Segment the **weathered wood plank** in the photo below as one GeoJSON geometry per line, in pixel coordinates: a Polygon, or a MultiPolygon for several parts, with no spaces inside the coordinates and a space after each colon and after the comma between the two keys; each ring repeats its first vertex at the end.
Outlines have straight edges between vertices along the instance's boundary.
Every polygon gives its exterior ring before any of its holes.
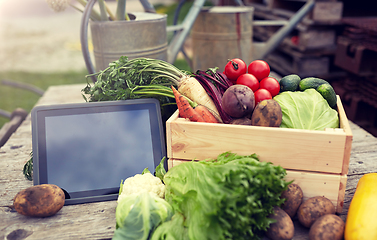
{"type": "Polygon", "coordinates": [[[44,218],[32,218],[21,215],[9,208],[5,208],[1,207],[0,213],[2,216],[0,228],[0,232],[5,235],[0,237],[2,239],[13,232],[20,229],[30,232],[32,234],[26,239],[110,239],[114,233],[115,227],[115,213],[116,201],[108,201],[110,202],[105,202],[77,205],[64,206],[55,216],[44,218]]]}

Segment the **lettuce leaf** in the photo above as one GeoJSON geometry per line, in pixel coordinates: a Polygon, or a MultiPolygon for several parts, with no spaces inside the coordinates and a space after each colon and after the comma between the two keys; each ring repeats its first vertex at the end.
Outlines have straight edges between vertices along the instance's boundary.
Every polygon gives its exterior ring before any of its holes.
{"type": "MultiPolygon", "coordinates": [[[[171,168],[164,177],[166,188],[165,198],[172,206],[176,214],[182,214],[184,218],[183,227],[187,229],[189,239],[194,240],[211,239],[215,240],[228,239],[259,239],[274,220],[267,218],[274,207],[284,203],[280,197],[281,193],[289,183],[284,180],[286,173],[285,169],[267,162],[260,162],[255,154],[248,156],[241,156],[230,152],[226,152],[211,160],[185,162],[171,168]]],[[[168,223],[173,225],[173,221],[169,221],[157,228],[156,233],[163,232],[161,228],[169,229],[168,223]]],[[[164,239],[163,237],[154,235],[153,239],[164,239]]]]}
{"type": "Polygon", "coordinates": [[[298,91],[293,92],[287,91],[288,92],[283,92],[274,97],[274,98],[279,104],[282,110],[283,117],[281,127],[286,128],[302,129],[315,130],[323,130],[326,128],[339,128],[339,121],[338,112],[330,107],[327,101],[323,98],[321,94],[314,89],[308,89],[302,92],[298,91]]]}
{"type": "Polygon", "coordinates": [[[175,213],[171,219],[170,221],[167,221],[163,223],[154,231],[152,237],[149,239],[154,240],[190,240],[188,236],[187,229],[188,228],[184,226],[184,217],[183,215],[179,213],[175,213]]]}

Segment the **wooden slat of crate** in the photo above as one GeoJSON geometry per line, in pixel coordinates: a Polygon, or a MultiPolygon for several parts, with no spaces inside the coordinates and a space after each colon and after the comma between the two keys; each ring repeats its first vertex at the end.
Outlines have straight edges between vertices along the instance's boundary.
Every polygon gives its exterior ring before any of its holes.
{"type": "MultiPolygon", "coordinates": [[[[287,169],[344,174],[348,171],[348,161],[343,158],[349,157],[350,146],[345,146],[352,143],[347,140],[350,133],[352,140],[352,133],[346,132],[348,129],[342,129],[330,131],[319,131],[263,127],[237,125],[202,123],[192,122],[178,117],[178,112],[177,110],[166,123],[167,129],[167,152],[168,158],[194,160],[192,159],[202,160],[210,158],[215,158],[220,154],[224,152],[229,151],[242,155],[246,155],[257,153],[260,157],[260,161],[267,161],[283,167],[287,169]]],[[[339,114],[341,126],[349,126],[345,114],[339,114]]],[[[338,106],[343,107],[338,97],[338,106]]]]}
{"type": "Polygon", "coordinates": [[[344,36],[339,36],[337,40],[337,48],[334,63],[338,66],[346,70],[358,75],[363,76],[371,76],[376,75],[377,72],[376,67],[375,60],[377,57],[377,52],[368,50],[364,44],[360,41],[350,39],[344,36]]]}
{"type": "MultiPolygon", "coordinates": [[[[343,208],[346,183],[347,179],[347,175],[333,174],[317,173],[301,171],[287,170],[287,174],[286,179],[288,181],[294,180],[294,183],[298,184],[303,191],[304,195],[304,200],[316,196],[324,196],[330,200],[331,200],[335,207],[337,212],[341,213],[343,208]]],[[[168,169],[169,169],[184,162],[188,162],[188,160],[176,159],[168,159],[168,169]]]]}
{"type": "Polygon", "coordinates": [[[346,136],[343,160],[343,168],[341,172],[342,175],[346,175],[348,172],[350,159],[352,146],[353,136],[349,122],[344,108],[341,102],[339,95],[337,97],[337,112],[338,110],[340,128],[343,129],[344,132],[346,136]]]}
{"type": "MultiPolygon", "coordinates": [[[[301,22],[308,25],[317,24],[336,25],[341,24],[341,21],[343,13],[343,2],[339,1],[316,1],[313,9],[301,22]]],[[[300,1],[278,0],[271,0],[265,3],[257,0],[249,0],[245,2],[245,5],[255,7],[254,15],[257,16],[263,14],[275,17],[282,17],[288,19],[294,16],[295,13],[304,5],[306,1],[300,1]]]]}
{"type": "MultiPolygon", "coordinates": [[[[284,39],[280,44],[279,48],[289,48],[303,52],[311,56],[320,54],[322,55],[335,54],[336,48],[336,30],[329,28],[306,28],[303,30],[298,29],[297,34],[298,35],[292,34],[284,39]],[[293,36],[299,37],[297,43],[292,41],[293,36]]],[[[277,29],[265,27],[266,26],[255,26],[253,29],[253,37],[258,40],[263,41],[268,41],[268,39],[276,33],[277,29]]]]}
{"type": "MultiPolygon", "coordinates": [[[[305,18],[315,21],[323,22],[324,21],[340,21],[342,17],[343,11],[343,2],[338,1],[326,2],[320,1],[316,1],[313,9],[309,15],[305,18]]],[[[269,5],[272,10],[273,8],[273,13],[283,16],[289,17],[296,12],[303,6],[305,2],[296,1],[278,0],[272,0],[269,5]]]]}
{"type": "Polygon", "coordinates": [[[172,138],[175,143],[169,148],[171,156],[178,159],[196,159],[201,160],[215,157],[221,153],[227,151],[231,151],[243,155],[248,155],[254,153],[259,154],[262,161],[270,161],[278,165],[291,169],[340,173],[343,167],[343,151],[345,143],[345,138],[343,133],[329,133],[322,131],[312,133],[307,131],[290,131],[293,129],[281,129],[256,127],[232,126],[232,130],[226,125],[219,125],[215,127],[204,124],[197,124],[193,125],[192,122],[185,122],[181,121],[179,125],[175,123],[171,123],[171,131],[175,133],[172,138]]]}
{"type": "Polygon", "coordinates": [[[299,37],[298,46],[296,47],[302,51],[304,51],[308,49],[319,48],[326,48],[335,46],[336,33],[334,29],[311,29],[307,31],[300,31],[298,37],[299,37]]]}
{"type": "Polygon", "coordinates": [[[314,8],[310,17],[312,19],[315,21],[337,21],[341,20],[343,12],[343,2],[338,1],[340,2],[316,2],[314,8]]]}

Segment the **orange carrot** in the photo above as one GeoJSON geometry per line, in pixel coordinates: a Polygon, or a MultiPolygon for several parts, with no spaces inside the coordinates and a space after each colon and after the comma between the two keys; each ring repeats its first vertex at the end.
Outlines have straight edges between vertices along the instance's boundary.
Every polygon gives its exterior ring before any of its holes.
{"type": "Polygon", "coordinates": [[[197,105],[194,109],[195,111],[199,113],[204,120],[205,122],[210,123],[219,123],[219,122],[214,116],[208,108],[202,105],[197,105]]]}
{"type": "Polygon", "coordinates": [[[172,89],[174,94],[177,105],[179,111],[179,115],[180,117],[189,119],[190,121],[199,122],[205,122],[201,115],[197,112],[194,109],[190,104],[188,100],[185,96],[181,95],[175,88],[174,86],[171,86],[172,89]]]}

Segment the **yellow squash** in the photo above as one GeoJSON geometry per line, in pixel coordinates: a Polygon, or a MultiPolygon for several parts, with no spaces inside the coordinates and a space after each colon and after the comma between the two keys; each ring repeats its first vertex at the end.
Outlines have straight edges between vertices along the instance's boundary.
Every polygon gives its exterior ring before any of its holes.
{"type": "Polygon", "coordinates": [[[377,239],[377,173],[369,173],[362,176],[359,181],[357,185],[356,190],[350,205],[348,212],[344,236],[346,240],[368,240],[377,239]]]}

